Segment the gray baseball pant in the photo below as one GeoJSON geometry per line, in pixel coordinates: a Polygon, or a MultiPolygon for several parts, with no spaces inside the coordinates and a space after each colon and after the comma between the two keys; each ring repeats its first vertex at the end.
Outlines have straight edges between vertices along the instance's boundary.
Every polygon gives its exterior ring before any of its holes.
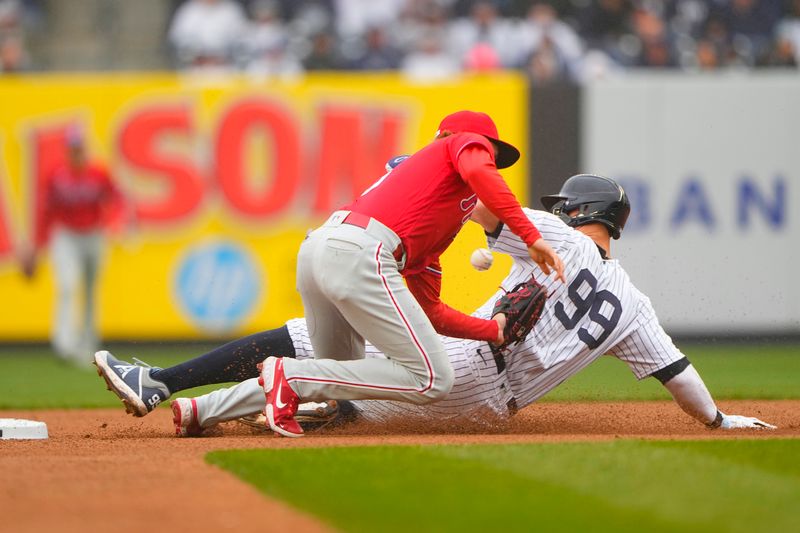
{"type": "Polygon", "coordinates": [[[298,256],[297,287],[301,294],[315,359],[301,361],[284,358],[284,369],[287,380],[303,401],[321,401],[331,399],[386,399],[422,404],[444,398],[453,386],[453,372],[445,348],[424,311],[406,286],[400,273],[405,258],[396,259],[394,253],[401,244],[398,235],[375,219],[370,219],[365,228],[346,222],[349,211],[336,211],[323,226],[312,232],[302,244],[298,256]],[[364,359],[364,338],[385,354],[388,360],[364,359]]]}
{"type": "Polygon", "coordinates": [[[78,232],[62,227],[57,227],[52,237],[51,252],[57,288],[57,300],[51,335],[53,347],[59,355],[88,364],[98,344],[95,313],[96,301],[96,287],[104,241],[101,231],[78,232]]]}

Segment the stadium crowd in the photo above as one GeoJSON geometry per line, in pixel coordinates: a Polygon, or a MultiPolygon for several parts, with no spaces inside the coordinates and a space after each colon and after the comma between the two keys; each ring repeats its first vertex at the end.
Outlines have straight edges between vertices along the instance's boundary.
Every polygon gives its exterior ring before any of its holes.
{"type": "MultiPolygon", "coordinates": [[[[194,0],[172,0],[170,20],[163,36],[173,64],[178,69],[205,69],[240,70],[256,76],[291,79],[313,70],[399,70],[413,80],[432,81],[449,78],[461,72],[519,68],[537,82],[557,80],[582,81],[634,68],[679,69],[689,71],[775,67],[797,68],[800,58],[800,0],[194,0]]],[[[41,3],[35,0],[0,0],[0,68],[7,71],[25,63],[18,27],[23,17],[15,13],[41,3]]]]}
{"type": "Polygon", "coordinates": [[[800,58],[800,0],[565,0],[561,1],[481,0],[255,0],[247,3],[230,0],[186,0],[176,10],[167,36],[180,66],[227,66],[265,75],[296,76],[305,71],[337,69],[366,70],[399,70],[420,81],[448,78],[464,70],[522,69],[536,81],[563,80],[579,81],[633,67],[699,70],[739,67],[796,67],[800,58]]]}

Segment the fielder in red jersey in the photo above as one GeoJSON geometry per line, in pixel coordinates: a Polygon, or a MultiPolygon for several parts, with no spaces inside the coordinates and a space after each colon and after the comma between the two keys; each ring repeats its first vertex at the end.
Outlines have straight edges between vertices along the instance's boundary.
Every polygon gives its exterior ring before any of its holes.
{"type": "Polygon", "coordinates": [[[435,141],[414,154],[382,178],[345,209],[335,212],[322,227],[312,232],[302,244],[298,258],[298,289],[302,296],[311,340],[317,359],[301,361],[271,357],[264,361],[260,378],[266,395],[266,413],[270,429],[284,436],[302,436],[302,430],[293,417],[299,401],[334,399],[390,399],[423,404],[444,397],[452,386],[453,372],[437,332],[450,336],[502,342],[504,315],[485,321],[454,310],[440,301],[441,273],[439,259],[480,201],[527,244],[531,258],[549,275],[553,270],[562,281],[564,264],[523,213],[519,203],[497,171],[518,161],[520,151],[499,139],[496,127],[487,114],[461,110],[442,119],[435,141]],[[365,337],[390,357],[385,361],[364,360],[365,337]]]}
{"type": "Polygon", "coordinates": [[[38,191],[34,247],[22,255],[23,271],[29,278],[35,274],[38,252],[49,244],[57,287],[57,301],[51,336],[53,348],[58,356],[82,366],[89,365],[98,343],[95,315],[95,289],[100,267],[105,230],[123,214],[123,197],[101,163],[89,162],[82,132],[72,127],[67,133],[65,161],[46,176],[38,191]],[[83,312],[79,313],[79,300],[83,303],[83,312]],[[79,299],[79,288],[83,288],[83,297],[79,299]]]}
{"type": "MultiPolygon", "coordinates": [[[[443,141],[432,143],[407,159],[377,184],[370,188],[346,209],[375,218],[393,230],[401,239],[406,255],[406,261],[402,273],[410,289],[439,333],[449,336],[491,341],[499,340],[498,325],[488,321],[474,318],[454,310],[440,301],[441,275],[439,256],[444,252],[480,201],[507,224],[531,248],[542,236],[522,213],[519,203],[496,169],[512,165],[518,158],[520,153],[510,145],[488,139],[497,137],[496,129],[491,130],[485,117],[468,112],[460,112],[443,119],[438,136],[443,141]],[[482,126],[489,136],[470,132],[482,126]],[[496,165],[494,146],[498,146],[498,160],[496,165]]],[[[558,257],[542,240],[538,245],[547,252],[545,256],[561,275],[563,268],[558,257]]],[[[539,265],[547,272],[548,262],[539,265]]]]}
{"type": "Polygon", "coordinates": [[[104,166],[97,162],[87,162],[81,165],[65,164],[46,177],[42,190],[43,197],[36,227],[36,244],[38,249],[46,245],[53,230],[59,227],[67,228],[78,233],[88,233],[106,228],[114,217],[122,203],[122,196],[104,166]]]}

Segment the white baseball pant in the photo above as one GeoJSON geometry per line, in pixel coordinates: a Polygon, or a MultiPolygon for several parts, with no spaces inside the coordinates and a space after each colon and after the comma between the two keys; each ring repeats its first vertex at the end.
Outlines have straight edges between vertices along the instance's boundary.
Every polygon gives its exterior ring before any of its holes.
{"type": "Polygon", "coordinates": [[[96,283],[99,271],[104,239],[101,231],[78,232],[62,227],[57,227],[52,237],[51,252],[57,288],[57,297],[51,335],[53,347],[60,356],[64,357],[84,360],[88,364],[98,344],[95,315],[96,300],[95,295],[96,283]]]}
{"type": "Polygon", "coordinates": [[[405,284],[400,273],[404,260],[400,239],[394,232],[376,220],[346,211],[336,211],[324,225],[310,234],[301,246],[298,258],[297,287],[301,294],[315,359],[302,361],[285,358],[284,367],[287,380],[303,401],[321,401],[329,399],[387,399],[422,404],[440,399],[447,395],[453,384],[453,371],[442,343],[428,318],[405,284]],[[364,359],[364,338],[386,354],[388,360],[364,359]]]}

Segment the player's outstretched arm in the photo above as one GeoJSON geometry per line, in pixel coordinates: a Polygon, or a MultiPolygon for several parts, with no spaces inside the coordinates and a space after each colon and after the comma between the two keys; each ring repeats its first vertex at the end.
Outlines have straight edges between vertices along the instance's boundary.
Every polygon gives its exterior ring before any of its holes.
{"type": "Polygon", "coordinates": [[[482,340],[499,344],[504,343],[503,330],[505,322],[498,318],[487,320],[465,314],[444,304],[440,299],[441,285],[441,268],[437,258],[424,271],[404,277],[408,288],[422,308],[436,330],[440,334],[452,337],[482,340]]]}
{"type": "MultiPolygon", "coordinates": [[[[496,169],[488,153],[482,147],[467,147],[459,154],[457,164],[459,173],[475,192],[478,200],[525,242],[530,257],[547,276],[555,272],[556,278],[564,282],[564,263],[558,254],[542,237],[539,231],[524,213],[518,201],[496,169]]],[[[487,231],[491,232],[497,227],[496,222],[493,228],[487,231]]]]}
{"type": "Polygon", "coordinates": [[[710,428],[735,429],[751,428],[760,429],[776,429],[776,426],[764,422],[756,418],[737,415],[726,415],[718,409],[705,384],[697,371],[685,358],[677,362],[681,366],[686,365],[678,374],[661,381],[662,383],[682,410],[710,428]]]}
{"type": "MultiPolygon", "coordinates": [[[[557,278],[564,282],[564,265],[563,261],[557,253],[544,238],[538,238],[531,246],[525,245],[528,255],[542,270],[547,276],[554,272],[557,278]]],[[[472,213],[470,219],[482,226],[482,227],[487,234],[491,234],[496,233],[500,220],[482,201],[478,200],[475,208],[472,213]]]]}

